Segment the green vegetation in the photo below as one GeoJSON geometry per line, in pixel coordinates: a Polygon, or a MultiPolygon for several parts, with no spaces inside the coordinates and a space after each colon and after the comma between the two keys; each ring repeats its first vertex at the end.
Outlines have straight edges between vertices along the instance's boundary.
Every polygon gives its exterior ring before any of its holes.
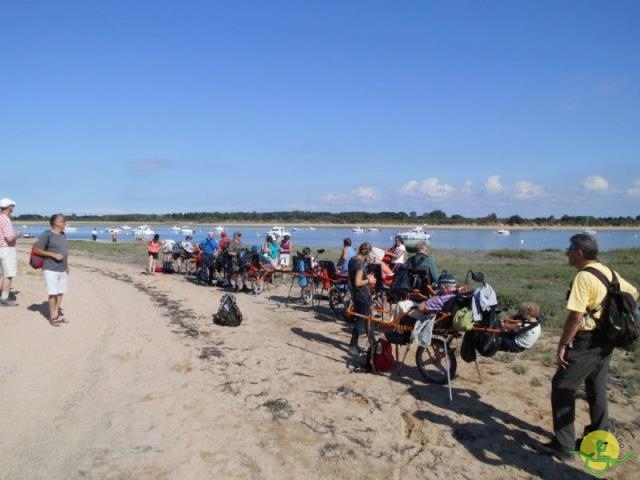
{"type": "MultiPolygon", "coordinates": [[[[599,218],[588,216],[574,216],[564,215],[559,218],[552,216],[527,219],[516,215],[500,218],[494,212],[484,217],[471,218],[456,214],[449,216],[442,210],[436,210],[419,214],[415,212],[365,212],[361,211],[343,212],[316,212],[295,210],[297,211],[265,212],[196,212],[153,214],[87,215],[67,214],[66,219],[75,222],[90,222],[99,221],[105,223],[150,223],[227,223],[231,222],[252,223],[283,223],[288,224],[321,223],[341,225],[366,224],[399,224],[463,225],[492,226],[501,225],[539,227],[589,225],[589,227],[616,226],[640,226],[640,216],[612,217],[599,218]]],[[[46,221],[49,217],[32,214],[24,214],[16,217],[16,221],[46,221]]]]}
{"type": "Polygon", "coordinates": [[[529,370],[528,366],[527,366],[523,364],[516,364],[511,367],[512,371],[518,375],[525,375],[528,371],[529,370]]]}
{"type": "MultiPolygon", "coordinates": [[[[576,270],[568,265],[565,253],[559,250],[532,251],[528,250],[510,251],[506,250],[490,251],[434,250],[432,254],[441,270],[449,270],[455,275],[459,283],[463,283],[469,270],[484,272],[486,282],[493,286],[505,314],[513,314],[522,302],[538,302],[545,319],[543,335],[547,338],[558,337],[566,318],[566,294],[576,270]]],[[[117,244],[83,241],[70,241],[71,248],[87,252],[116,261],[144,265],[146,258],[146,247],[140,243],[117,244]]],[[[616,351],[612,364],[612,373],[620,378],[627,394],[640,394],[640,345],[636,350],[628,355],[621,351],[616,351]]],[[[619,249],[601,254],[601,261],[615,269],[635,286],[640,286],[640,249],[619,249]]],[[[550,367],[555,365],[556,340],[549,342],[541,342],[533,349],[519,354],[518,359],[535,361],[550,367]]],[[[323,259],[337,260],[341,250],[332,246],[319,256],[323,259]]],[[[512,362],[514,355],[500,353],[494,357],[497,361],[512,362]]],[[[295,245],[294,249],[301,250],[305,245],[295,245]]],[[[468,278],[472,287],[477,286],[468,278]]],[[[521,368],[516,364],[512,368],[521,368]]]]}

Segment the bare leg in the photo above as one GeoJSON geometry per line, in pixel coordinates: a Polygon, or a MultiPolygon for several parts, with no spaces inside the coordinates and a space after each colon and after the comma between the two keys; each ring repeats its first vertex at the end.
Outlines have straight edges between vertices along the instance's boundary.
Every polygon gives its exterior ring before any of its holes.
{"type": "Polygon", "coordinates": [[[49,295],[48,299],[49,315],[49,320],[54,321],[58,318],[59,314],[59,306],[61,299],[62,295],[49,295]]]}
{"type": "Polygon", "coordinates": [[[10,277],[3,277],[3,279],[1,285],[1,298],[4,300],[8,299],[12,283],[12,278],[10,277]]]}

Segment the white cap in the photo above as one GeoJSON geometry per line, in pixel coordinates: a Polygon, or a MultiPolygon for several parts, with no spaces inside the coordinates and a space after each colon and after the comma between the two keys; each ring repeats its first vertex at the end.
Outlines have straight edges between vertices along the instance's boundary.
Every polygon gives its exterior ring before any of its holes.
{"type": "Polygon", "coordinates": [[[14,201],[9,198],[2,198],[0,201],[0,208],[4,209],[7,208],[12,205],[15,206],[16,204],[14,201]]]}

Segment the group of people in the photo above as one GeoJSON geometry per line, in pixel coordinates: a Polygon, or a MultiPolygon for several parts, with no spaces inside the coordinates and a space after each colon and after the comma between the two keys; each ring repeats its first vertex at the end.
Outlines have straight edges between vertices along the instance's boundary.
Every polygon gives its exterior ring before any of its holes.
{"type": "MultiPolygon", "coordinates": [[[[51,216],[49,220],[50,228],[40,235],[32,250],[32,254],[40,257],[44,260],[42,267],[43,277],[47,294],[48,314],[49,323],[56,327],[63,323],[68,323],[62,312],[61,307],[62,298],[68,291],[68,275],[69,271],[68,258],[68,245],[64,230],[66,223],[64,215],[59,213],[51,216]]],[[[17,275],[16,241],[22,236],[22,232],[14,229],[11,217],[17,203],[9,198],[1,198],[0,203],[0,265],[2,269],[2,277],[0,299],[0,306],[15,307],[19,305],[16,299],[11,296],[12,281],[17,275]]]]}
{"type": "MultiPolygon", "coordinates": [[[[557,369],[551,383],[551,404],[553,424],[553,437],[550,442],[538,444],[538,451],[551,455],[562,461],[569,461],[576,457],[570,451],[579,450],[582,438],[576,438],[575,421],[575,402],[578,389],[584,382],[590,417],[590,424],[584,427],[583,435],[598,430],[606,431],[609,427],[607,384],[609,365],[615,345],[603,335],[599,325],[600,318],[603,313],[603,303],[608,294],[608,285],[603,281],[612,282],[615,274],[621,291],[631,295],[637,302],[639,295],[638,289],[610,268],[598,261],[598,245],[594,237],[587,234],[576,234],[570,238],[570,245],[566,252],[568,264],[578,270],[571,284],[566,303],[568,315],[558,343],[556,359],[557,369]],[[602,279],[591,271],[599,271],[602,279]]],[[[354,355],[362,352],[358,347],[358,336],[365,334],[371,346],[375,340],[373,332],[364,318],[371,318],[371,290],[376,281],[367,271],[367,262],[376,261],[378,256],[372,254],[374,247],[368,242],[362,243],[355,254],[347,258],[352,253],[351,244],[346,238],[340,264],[343,269],[346,261],[354,309],[358,315],[355,322],[348,351],[354,355]]],[[[514,318],[501,322],[504,333],[500,339],[500,349],[509,352],[519,352],[532,346],[540,335],[540,306],[534,303],[524,303],[514,318]]],[[[409,269],[421,264],[430,271],[433,279],[437,279],[437,295],[419,304],[418,310],[432,312],[439,311],[457,292],[456,282],[452,275],[445,271],[439,274],[436,264],[423,243],[419,243],[417,254],[407,260],[409,269]]],[[[385,253],[396,263],[403,263],[406,250],[400,239],[396,238],[394,247],[385,253]]]]}
{"type": "MultiPolygon", "coordinates": [[[[569,264],[578,270],[570,287],[566,305],[568,315],[558,343],[556,359],[557,367],[551,386],[551,403],[554,435],[550,442],[539,445],[539,450],[563,460],[570,460],[574,456],[569,452],[576,448],[575,413],[575,399],[578,388],[585,382],[591,424],[584,428],[584,434],[597,430],[607,430],[609,426],[607,388],[608,371],[614,345],[600,334],[599,325],[603,302],[608,293],[607,285],[591,271],[598,270],[610,283],[615,275],[611,269],[598,261],[598,248],[596,240],[588,234],[578,234],[570,237],[570,245],[566,252],[569,264]]],[[[364,317],[371,317],[371,287],[377,281],[367,272],[367,264],[373,261],[388,262],[393,276],[398,264],[406,263],[411,268],[424,268],[439,287],[437,298],[420,305],[419,309],[434,310],[445,303],[447,295],[455,295],[455,279],[446,272],[440,273],[425,241],[417,244],[417,253],[405,261],[406,249],[400,237],[396,237],[393,247],[383,253],[387,258],[372,254],[374,247],[368,242],[363,242],[355,251],[350,240],[345,238],[339,264],[340,269],[347,272],[351,289],[354,311],[364,317]]],[[[69,256],[67,241],[64,233],[65,216],[58,212],[50,217],[50,228],[40,235],[31,253],[45,259],[42,268],[47,297],[49,323],[55,327],[67,322],[61,310],[62,297],[68,292],[69,256]]],[[[10,218],[17,204],[9,198],[1,198],[0,203],[0,266],[3,270],[0,285],[0,307],[17,307],[18,303],[11,289],[13,280],[17,274],[16,242],[23,234],[14,228],[10,218]]],[[[202,252],[204,265],[209,270],[223,254],[231,260],[245,248],[239,232],[235,232],[230,240],[223,231],[218,242],[214,231],[197,245],[202,252]]],[[[279,260],[287,262],[291,251],[290,238],[286,238],[277,246],[272,238],[267,238],[263,246],[255,249],[264,261],[276,265],[279,260]]],[[[158,235],[148,243],[149,255],[149,270],[153,268],[161,250],[166,257],[173,254],[171,240],[161,242],[158,235]]],[[[373,334],[362,317],[357,317],[348,350],[352,353],[359,353],[358,340],[361,335],[366,335],[370,343],[374,342],[373,334]]],[[[536,304],[527,304],[520,311],[521,320],[532,322],[541,314],[536,304]]],[[[621,290],[638,300],[638,289],[616,273],[621,290]]],[[[242,274],[231,269],[230,276],[236,288],[247,288],[242,274]]],[[[511,352],[528,346],[517,343],[507,347],[511,352]]]]}
{"type": "Polygon", "coordinates": [[[164,267],[175,259],[179,262],[178,271],[186,255],[199,255],[201,278],[211,285],[220,273],[230,282],[230,286],[236,290],[260,292],[263,279],[259,276],[248,280],[255,284],[251,288],[247,285],[248,281],[245,270],[239,267],[239,259],[247,254],[254,258],[267,268],[278,270],[289,267],[292,244],[290,235],[284,235],[279,243],[272,235],[268,234],[261,246],[255,245],[248,247],[242,240],[242,232],[234,232],[230,240],[226,232],[221,232],[219,242],[215,231],[210,231],[204,239],[194,245],[191,236],[187,236],[176,250],[176,241],[169,239],[160,240],[160,236],[156,233],[153,238],[146,243],[148,252],[148,264],[147,269],[149,274],[155,274],[159,255],[163,254],[164,267]]]}
{"type": "Polygon", "coordinates": [[[440,276],[436,262],[430,254],[428,245],[426,241],[418,241],[415,246],[416,253],[407,259],[407,250],[402,237],[396,236],[392,247],[384,251],[367,242],[362,243],[359,247],[357,253],[351,246],[351,242],[349,238],[344,239],[342,252],[338,264],[342,270],[348,272],[348,276],[354,310],[359,316],[355,321],[349,346],[350,353],[355,354],[359,353],[358,340],[361,335],[366,334],[371,345],[373,341],[373,333],[367,329],[367,325],[363,317],[372,316],[372,298],[371,291],[378,281],[370,270],[370,264],[379,266],[381,273],[381,281],[388,286],[392,284],[395,275],[406,263],[406,267],[416,271],[421,271],[428,284],[435,284],[440,276]]]}

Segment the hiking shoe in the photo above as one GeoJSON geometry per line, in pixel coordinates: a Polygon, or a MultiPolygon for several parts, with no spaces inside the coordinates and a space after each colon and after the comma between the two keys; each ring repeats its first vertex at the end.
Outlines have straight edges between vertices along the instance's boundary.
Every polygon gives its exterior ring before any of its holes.
{"type": "Polygon", "coordinates": [[[563,462],[569,462],[575,460],[575,455],[570,453],[562,448],[559,444],[555,438],[549,442],[545,443],[538,443],[536,447],[539,452],[552,456],[563,462]]]}
{"type": "Polygon", "coordinates": [[[19,306],[19,304],[14,300],[9,300],[11,299],[4,300],[0,299],[0,305],[5,306],[19,306]]]}

